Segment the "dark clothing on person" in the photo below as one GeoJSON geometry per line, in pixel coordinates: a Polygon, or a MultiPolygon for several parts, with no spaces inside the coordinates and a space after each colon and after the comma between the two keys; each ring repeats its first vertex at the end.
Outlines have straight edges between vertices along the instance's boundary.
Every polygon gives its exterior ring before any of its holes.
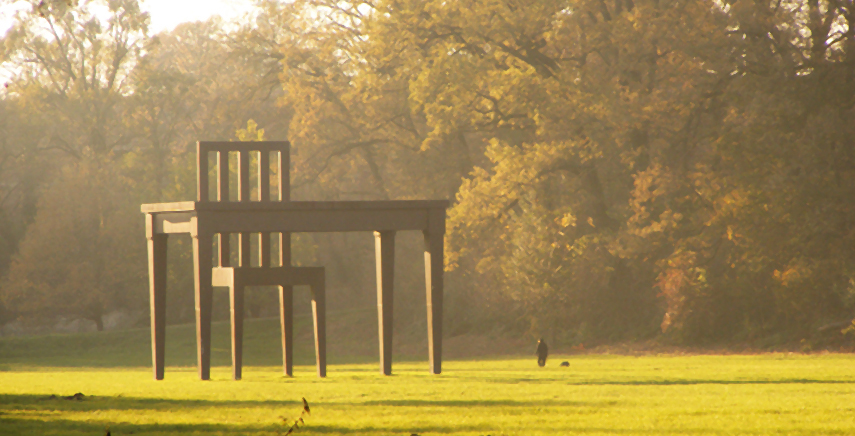
{"type": "Polygon", "coordinates": [[[545,366],[548,354],[548,347],[546,343],[542,338],[538,342],[536,353],[538,357],[538,364],[541,368],[545,366]]]}

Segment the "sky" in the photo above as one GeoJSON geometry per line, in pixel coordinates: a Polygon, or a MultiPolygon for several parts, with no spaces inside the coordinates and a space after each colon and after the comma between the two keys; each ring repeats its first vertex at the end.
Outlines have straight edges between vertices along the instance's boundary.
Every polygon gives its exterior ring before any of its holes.
{"type": "MultiPolygon", "coordinates": [[[[170,30],[183,22],[204,20],[214,15],[218,15],[227,21],[241,16],[254,8],[254,0],[141,0],[141,9],[150,13],[151,20],[149,31],[151,35],[170,30]]],[[[0,0],[0,41],[12,24],[14,15],[17,11],[26,10],[31,7],[30,1],[20,0],[0,0]]],[[[0,84],[6,82],[12,73],[7,70],[0,69],[0,84]]]]}
{"type": "MultiPolygon", "coordinates": [[[[204,20],[213,15],[219,15],[225,20],[233,19],[253,9],[253,0],[142,0],[141,5],[142,10],[149,12],[151,16],[150,34],[155,34],[165,30],[170,30],[182,22],[204,20]]],[[[15,11],[29,8],[29,2],[20,0],[0,0],[0,38],[11,25],[12,16],[15,11]]]]}
{"type": "Polygon", "coordinates": [[[253,7],[253,0],[144,0],[141,5],[142,9],[149,12],[151,16],[150,34],[155,34],[165,30],[170,30],[182,22],[204,20],[213,15],[219,15],[225,20],[230,20],[250,11],[253,7]]]}

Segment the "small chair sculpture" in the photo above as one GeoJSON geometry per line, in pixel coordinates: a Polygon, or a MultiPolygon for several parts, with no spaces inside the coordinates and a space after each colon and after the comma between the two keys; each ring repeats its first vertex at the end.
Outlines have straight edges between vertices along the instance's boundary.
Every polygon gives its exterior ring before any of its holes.
{"type": "Polygon", "coordinates": [[[283,357],[286,376],[292,376],[293,361],[290,347],[292,340],[293,311],[291,290],[294,285],[309,285],[311,289],[317,371],[319,377],[326,377],[325,312],[325,273],[323,267],[299,267],[281,266],[264,268],[228,267],[215,267],[212,271],[213,287],[228,287],[230,296],[233,379],[239,381],[242,377],[242,350],[244,307],[244,288],[248,286],[279,286],[281,304],[280,311],[280,321],[282,326],[283,344],[287,347],[283,357]]]}
{"type": "MultiPolygon", "coordinates": [[[[238,233],[239,248],[238,252],[239,266],[231,267],[229,236],[227,233],[217,233],[219,266],[212,269],[212,287],[228,287],[230,298],[231,343],[233,374],[235,381],[242,378],[242,350],[244,307],[244,291],[246,286],[278,286],[280,298],[280,323],[282,331],[283,359],[284,373],[290,377],[293,373],[293,286],[306,285],[311,286],[316,355],[317,372],[320,377],[326,376],[325,300],[324,269],[320,267],[290,267],[290,233],[279,233],[279,267],[271,267],[271,232],[258,233],[258,267],[251,267],[250,239],[253,233],[238,233]]],[[[277,201],[289,201],[289,182],[283,175],[288,173],[289,147],[288,142],[243,143],[220,142],[211,147],[217,158],[217,202],[227,202],[233,207],[238,207],[270,202],[270,153],[274,152],[277,157],[277,201]],[[236,202],[229,202],[229,152],[237,153],[237,171],[238,193],[236,202]],[[250,202],[250,160],[253,149],[258,151],[257,167],[258,201],[250,202]]],[[[207,158],[208,150],[199,150],[205,155],[200,158],[207,158]]],[[[198,175],[200,182],[208,178],[198,175]]]]}

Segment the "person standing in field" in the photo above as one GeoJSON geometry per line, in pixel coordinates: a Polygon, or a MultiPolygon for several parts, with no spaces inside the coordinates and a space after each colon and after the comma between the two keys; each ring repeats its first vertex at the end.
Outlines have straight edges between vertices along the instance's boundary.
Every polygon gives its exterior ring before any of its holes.
{"type": "Polygon", "coordinates": [[[548,347],[545,341],[541,337],[538,342],[536,353],[538,357],[538,364],[541,368],[545,366],[548,354],[548,347]]]}

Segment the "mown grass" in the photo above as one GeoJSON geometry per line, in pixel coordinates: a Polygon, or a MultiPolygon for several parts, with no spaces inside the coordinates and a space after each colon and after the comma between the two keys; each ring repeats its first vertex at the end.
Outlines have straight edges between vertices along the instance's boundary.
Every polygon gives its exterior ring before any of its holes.
{"type": "MultiPolygon", "coordinates": [[[[611,435],[778,435],[855,435],[855,360],[849,355],[651,356],[632,357],[608,355],[552,356],[546,368],[538,368],[534,358],[505,358],[445,362],[443,375],[429,376],[426,362],[396,360],[393,377],[380,376],[377,364],[362,357],[333,356],[326,380],[315,377],[309,347],[298,345],[299,364],[293,378],[282,377],[274,322],[267,320],[248,325],[247,364],[242,381],[230,381],[226,340],[216,340],[212,381],[197,381],[193,359],[192,326],[172,327],[166,380],[154,382],[148,362],[148,331],[137,331],[0,340],[0,435],[102,435],[108,425],[113,435],[274,435],[286,432],[281,417],[297,417],[302,409],[301,396],[309,401],[313,413],[297,434],[398,435],[556,435],[560,434],[611,435]],[[50,396],[67,396],[78,392],[86,394],[82,402],[50,396]],[[570,361],[570,368],[558,367],[560,360],[570,361]]],[[[216,325],[215,337],[225,337],[223,325],[216,325]]]]}

